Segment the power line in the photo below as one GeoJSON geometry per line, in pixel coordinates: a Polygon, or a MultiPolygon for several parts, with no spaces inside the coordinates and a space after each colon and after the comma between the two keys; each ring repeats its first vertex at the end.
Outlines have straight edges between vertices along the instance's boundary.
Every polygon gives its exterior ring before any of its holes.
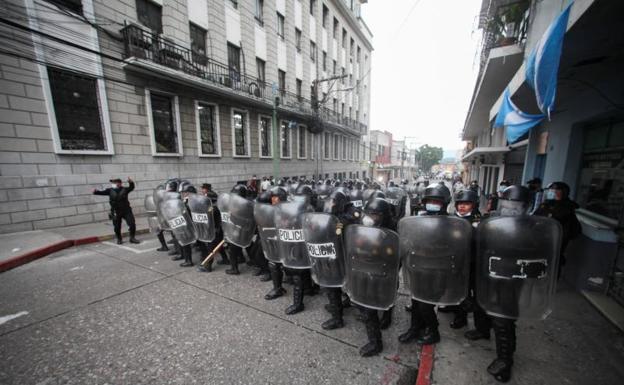
{"type": "Polygon", "coordinates": [[[400,32],[407,22],[409,18],[420,2],[422,0],[416,0],[413,5],[410,9],[406,16],[401,23],[399,27],[393,35],[393,40],[397,37],[400,32]]]}

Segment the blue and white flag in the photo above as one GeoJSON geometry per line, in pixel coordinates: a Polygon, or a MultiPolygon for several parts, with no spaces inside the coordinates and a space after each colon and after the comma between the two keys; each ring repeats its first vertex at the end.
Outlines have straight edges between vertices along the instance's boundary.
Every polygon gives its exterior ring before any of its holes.
{"type": "Polygon", "coordinates": [[[525,75],[526,80],[530,87],[535,91],[537,104],[540,110],[550,118],[550,114],[554,106],[557,84],[557,77],[562,47],[563,40],[567,27],[570,10],[573,3],[571,2],[557,18],[552,23],[545,32],[527,59],[525,75]]]}
{"type": "Polygon", "coordinates": [[[506,89],[504,94],[502,103],[494,124],[494,128],[506,127],[507,129],[506,133],[507,141],[510,144],[515,142],[529,131],[533,127],[541,122],[546,116],[542,114],[528,114],[521,111],[511,100],[509,89],[506,89]]]}

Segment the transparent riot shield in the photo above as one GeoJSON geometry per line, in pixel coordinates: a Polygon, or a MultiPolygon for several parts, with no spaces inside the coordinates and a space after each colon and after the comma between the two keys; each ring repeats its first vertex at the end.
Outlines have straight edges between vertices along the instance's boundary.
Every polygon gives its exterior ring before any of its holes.
{"type": "Polygon", "coordinates": [[[213,209],[211,201],[208,197],[197,194],[190,194],[187,200],[188,206],[191,212],[191,216],[195,229],[197,239],[203,242],[210,242],[214,240],[215,236],[215,221],[213,215],[213,209]]]}
{"type": "Polygon", "coordinates": [[[272,262],[280,262],[279,254],[277,248],[277,231],[275,227],[275,206],[263,203],[255,202],[254,207],[254,217],[258,230],[264,255],[266,259],[272,262]]]}
{"type": "Polygon", "coordinates": [[[144,204],[146,212],[150,214],[156,214],[157,209],[155,203],[153,194],[149,195],[149,194],[145,196],[144,200],[144,204]]]}
{"type": "Polygon", "coordinates": [[[147,217],[150,233],[156,234],[160,232],[161,230],[161,226],[160,221],[156,215],[152,216],[147,217]]]}
{"type": "Polygon", "coordinates": [[[162,213],[164,218],[167,222],[177,241],[183,246],[190,244],[196,241],[195,233],[190,214],[183,202],[179,199],[169,199],[162,202],[161,205],[162,213]]]}
{"type": "Polygon", "coordinates": [[[305,240],[307,251],[311,264],[311,271],[314,281],[321,286],[326,287],[343,287],[345,278],[344,253],[342,234],[342,228],[338,226],[341,222],[334,215],[323,213],[307,213],[303,215],[303,235],[305,240]]]}
{"type": "Polygon", "coordinates": [[[439,305],[456,305],[466,298],[468,292],[470,272],[470,260],[472,233],[472,227],[469,221],[458,217],[440,216],[414,216],[401,219],[398,224],[399,237],[404,280],[413,298],[423,302],[439,305]]]}
{"type": "Polygon", "coordinates": [[[559,256],[561,244],[562,229],[559,223],[551,218],[521,215],[523,216],[493,217],[483,220],[480,224],[477,231],[476,290],[478,302],[487,313],[494,316],[515,319],[544,319],[550,314],[552,297],[556,286],[559,256]]]}
{"type": "Polygon", "coordinates": [[[226,242],[245,248],[251,244],[255,230],[255,222],[253,214],[253,202],[232,193],[219,194],[217,205],[221,213],[221,224],[226,242]]]}
{"type": "Polygon", "coordinates": [[[351,225],[346,227],[345,236],[345,270],[346,278],[344,287],[352,302],[368,308],[380,310],[387,310],[393,305],[397,295],[399,263],[400,259],[398,234],[390,230],[359,225],[351,225]]]}
{"type": "Polygon", "coordinates": [[[160,228],[163,230],[171,230],[168,222],[165,217],[163,213],[163,209],[162,205],[165,201],[170,200],[180,200],[181,198],[179,193],[175,192],[168,192],[164,190],[158,189],[154,191],[154,201],[156,205],[157,209],[157,216],[160,223],[160,228]]]}
{"type": "Polygon", "coordinates": [[[407,200],[407,195],[406,191],[402,188],[398,187],[389,187],[385,192],[386,197],[386,201],[392,205],[393,209],[393,214],[395,219],[399,219],[405,216],[405,211],[407,200]]]}
{"type": "Polygon", "coordinates": [[[312,210],[306,201],[294,201],[292,202],[284,202],[277,205],[275,212],[275,224],[277,231],[277,236],[278,240],[277,245],[279,257],[284,266],[293,269],[309,269],[311,265],[306,248],[302,227],[303,223],[303,214],[312,210]]]}

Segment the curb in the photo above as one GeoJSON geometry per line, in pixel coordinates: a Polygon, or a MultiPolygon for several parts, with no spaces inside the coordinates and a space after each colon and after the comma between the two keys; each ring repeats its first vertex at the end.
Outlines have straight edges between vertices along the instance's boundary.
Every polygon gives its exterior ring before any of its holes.
{"type": "MultiPolygon", "coordinates": [[[[63,240],[28,252],[8,259],[4,261],[0,262],[0,273],[7,271],[51,254],[74,246],[78,246],[110,240],[115,236],[110,234],[98,237],[96,236],[82,238],[73,240],[63,240]]],[[[149,229],[141,229],[136,231],[136,234],[142,234],[149,233],[149,229]]],[[[127,231],[121,235],[124,236],[128,236],[127,231]]]]}
{"type": "Polygon", "coordinates": [[[416,385],[430,385],[431,381],[431,375],[433,367],[433,361],[435,349],[434,350],[434,345],[423,345],[421,352],[420,361],[416,383],[416,385]]]}

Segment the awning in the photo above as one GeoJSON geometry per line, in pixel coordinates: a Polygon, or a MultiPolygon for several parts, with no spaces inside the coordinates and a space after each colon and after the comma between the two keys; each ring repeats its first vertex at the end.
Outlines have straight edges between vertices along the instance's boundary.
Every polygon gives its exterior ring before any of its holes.
{"type": "Polygon", "coordinates": [[[462,161],[466,161],[470,159],[479,155],[490,154],[505,153],[510,151],[510,148],[506,146],[500,147],[478,147],[472,150],[468,153],[462,157],[462,161]]]}

